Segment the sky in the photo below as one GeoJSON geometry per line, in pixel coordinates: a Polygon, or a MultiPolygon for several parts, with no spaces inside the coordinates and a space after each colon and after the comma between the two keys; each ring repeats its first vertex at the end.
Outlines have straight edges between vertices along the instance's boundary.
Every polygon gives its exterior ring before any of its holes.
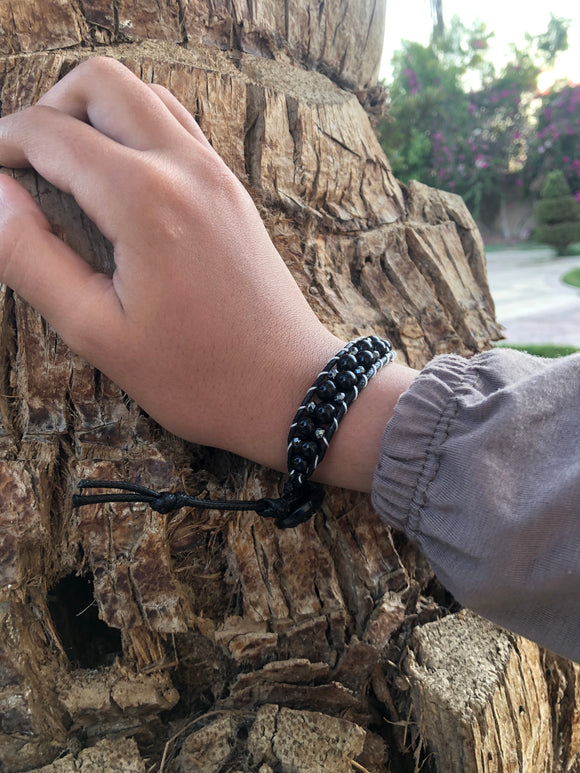
{"type": "MultiPolygon", "coordinates": [[[[498,68],[506,58],[510,41],[523,46],[525,32],[536,35],[545,31],[550,17],[550,11],[555,15],[572,20],[569,30],[569,49],[558,57],[554,71],[540,75],[539,87],[542,91],[547,88],[558,78],[566,77],[576,83],[580,83],[580,2],[576,0],[553,0],[549,3],[541,3],[530,0],[525,4],[511,0],[486,0],[482,2],[467,2],[463,0],[443,0],[444,21],[448,23],[455,14],[468,27],[476,20],[484,21],[488,31],[496,33],[490,42],[490,58],[498,68]]],[[[385,35],[380,77],[389,81],[391,72],[390,61],[394,51],[398,49],[402,39],[412,40],[424,44],[428,43],[432,26],[429,0],[387,0],[385,35]]]]}

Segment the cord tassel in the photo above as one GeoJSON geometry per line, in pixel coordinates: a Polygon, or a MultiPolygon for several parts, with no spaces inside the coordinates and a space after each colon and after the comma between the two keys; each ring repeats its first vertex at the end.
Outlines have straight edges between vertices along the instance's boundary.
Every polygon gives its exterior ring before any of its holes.
{"type": "Polygon", "coordinates": [[[185,507],[223,511],[254,511],[263,517],[273,518],[278,528],[291,528],[308,520],[319,507],[324,496],[322,488],[316,484],[308,483],[298,487],[286,484],[282,498],[262,498],[258,500],[215,500],[195,498],[183,492],[157,491],[129,482],[81,479],[76,486],[82,493],[90,489],[111,489],[128,493],[77,494],[73,495],[73,507],[80,507],[93,504],[120,503],[144,503],[160,514],[167,514],[185,507]]]}

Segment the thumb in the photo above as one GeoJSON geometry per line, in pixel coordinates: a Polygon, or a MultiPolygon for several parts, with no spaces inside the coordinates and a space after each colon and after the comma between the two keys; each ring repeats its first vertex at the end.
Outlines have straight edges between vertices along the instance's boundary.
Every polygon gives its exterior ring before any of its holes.
{"type": "Polygon", "coordinates": [[[97,334],[108,334],[102,328],[104,321],[112,330],[122,310],[110,278],[95,271],[78,255],[52,233],[48,221],[30,194],[12,178],[0,173],[0,281],[8,285],[42,314],[73,350],[91,360],[91,349],[99,343],[93,340],[97,334]]]}

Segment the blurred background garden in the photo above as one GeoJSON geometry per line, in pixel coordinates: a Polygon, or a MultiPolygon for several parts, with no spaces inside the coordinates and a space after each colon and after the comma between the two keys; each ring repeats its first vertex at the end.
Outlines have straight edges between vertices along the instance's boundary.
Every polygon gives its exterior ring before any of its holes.
{"type": "Polygon", "coordinates": [[[447,0],[409,0],[404,4],[387,3],[385,46],[381,75],[388,93],[387,114],[377,126],[378,135],[396,176],[405,183],[412,179],[461,195],[477,221],[486,245],[489,281],[496,302],[497,320],[504,325],[507,342],[546,355],[563,354],[580,347],[580,9],[576,1],[556,0],[549,6],[500,3],[496,0],[474,5],[447,0]]]}

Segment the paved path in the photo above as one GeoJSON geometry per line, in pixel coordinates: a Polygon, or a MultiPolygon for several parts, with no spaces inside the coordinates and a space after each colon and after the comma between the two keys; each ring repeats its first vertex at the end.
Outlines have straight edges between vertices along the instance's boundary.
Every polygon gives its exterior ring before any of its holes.
{"type": "Polygon", "coordinates": [[[508,343],[548,343],[574,345],[580,347],[580,288],[574,288],[561,282],[562,275],[572,268],[580,267],[580,256],[561,258],[554,258],[550,248],[535,248],[525,249],[517,248],[490,252],[487,257],[489,283],[496,305],[496,318],[505,328],[504,333],[508,343]]]}

